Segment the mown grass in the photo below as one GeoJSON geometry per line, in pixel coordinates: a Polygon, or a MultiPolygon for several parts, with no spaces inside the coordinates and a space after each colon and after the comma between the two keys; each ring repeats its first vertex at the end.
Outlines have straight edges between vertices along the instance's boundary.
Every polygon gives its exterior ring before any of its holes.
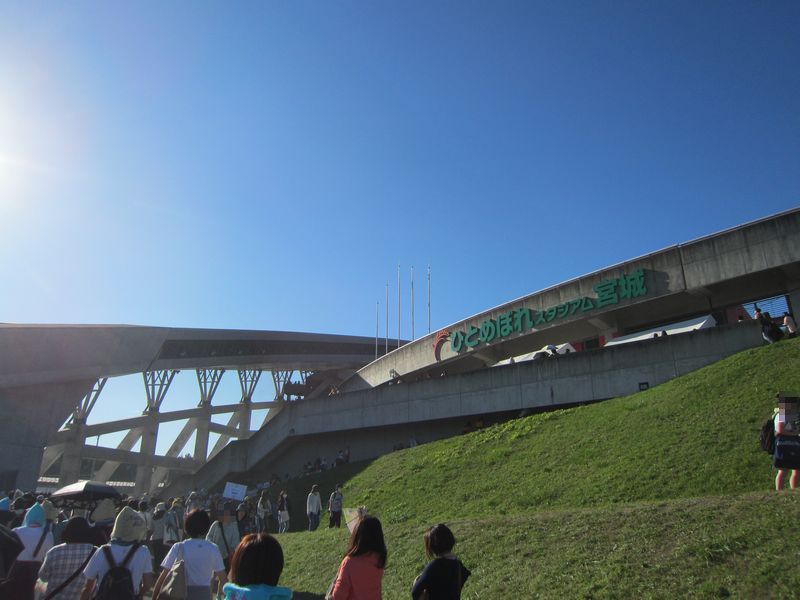
{"type": "MultiPolygon", "coordinates": [[[[741,353],[651,390],[598,404],[519,419],[478,432],[387,455],[370,464],[348,466],[354,476],[345,483],[346,506],[365,505],[384,522],[391,556],[385,579],[385,599],[408,597],[409,586],[424,563],[421,534],[429,524],[444,521],[452,525],[461,542],[457,550],[474,573],[464,590],[466,598],[609,597],[794,597],[799,578],[794,540],[799,526],[800,496],[770,492],[774,475],[768,457],[758,447],[759,426],[772,411],[776,391],[800,390],[800,339],[741,353]]],[[[284,582],[300,592],[299,598],[320,598],[334,574],[346,543],[346,530],[280,535],[288,559],[284,582]]],[[[296,482],[295,513],[303,512],[305,495],[314,477],[296,482]]],[[[332,478],[346,479],[343,471],[331,471],[323,479],[332,478]]]]}
{"type": "MultiPolygon", "coordinates": [[[[529,515],[446,520],[458,538],[456,552],[473,574],[464,587],[462,598],[498,599],[561,598],[795,598],[800,585],[800,550],[794,541],[800,533],[800,494],[761,492],[573,510],[547,511],[529,515]]],[[[347,530],[324,530],[279,535],[287,559],[282,583],[291,587],[299,600],[321,599],[335,573],[347,543],[347,530]]],[[[384,579],[385,600],[408,598],[411,584],[426,562],[422,542],[423,526],[386,525],[385,532],[390,555],[384,579]]]]}

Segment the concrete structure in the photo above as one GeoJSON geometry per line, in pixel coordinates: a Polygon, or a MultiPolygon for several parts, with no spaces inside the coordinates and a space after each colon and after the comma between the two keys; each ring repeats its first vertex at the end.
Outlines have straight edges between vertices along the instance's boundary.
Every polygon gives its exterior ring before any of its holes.
{"type": "Polygon", "coordinates": [[[349,444],[355,461],[386,454],[397,443],[407,443],[412,435],[421,443],[460,433],[469,420],[480,418],[490,423],[494,416],[518,415],[520,411],[543,410],[623,396],[654,386],[715,362],[726,356],[763,343],[758,323],[732,325],[567,355],[540,361],[530,361],[417,382],[392,385],[292,403],[264,428],[245,441],[233,442],[194,474],[179,478],[163,492],[164,496],[185,494],[189,489],[219,489],[226,480],[251,483],[267,479],[270,473],[300,473],[304,462],[317,456],[334,456],[337,450],[349,444]]]}
{"type": "Polygon", "coordinates": [[[46,469],[60,461],[60,483],[70,483],[78,478],[83,457],[107,460],[99,472],[100,479],[111,477],[121,461],[137,463],[136,492],[148,491],[164,478],[169,469],[195,470],[207,457],[209,431],[222,434],[216,452],[232,437],[243,438],[251,434],[250,416],[253,409],[268,408],[277,412],[287,394],[296,397],[326,392],[376,355],[373,338],[300,333],[117,326],[0,325],[0,456],[4,457],[0,469],[0,488],[35,487],[41,464],[46,469]],[[147,404],[141,417],[110,424],[85,425],[108,377],[142,373],[147,404]],[[196,370],[199,388],[199,408],[163,414],[159,410],[174,376],[180,368],[196,370]],[[238,371],[242,393],[239,403],[224,408],[210,405],[220,378],[226,369],[238,371]],[[162,421],[190,419],[165,457],[154,456],[159,426],[162,421]],[[252,396],[262,371],[271,370],[278,395],[275,402],[253,404],[252,396]],[[85,438],[115,431],[129,431],[117,449],[85,447],[85,438]],[[195,462],[177,458],[187,441],[196,430],[195,462]],[[211,414],[233,413],[226,427],[210,422],[211,414]],[[291,383],[292,373],[299,373],[300,382],[291,383]],[[140,440],[140,453],[130,452],[140,440]],[[70,417],[62,431],[57,430],[70,417]]]}
{"type": "Polygon", "coordinates": [[[93,456],[107,460],[100,473],[109,477],[120,461],[137,463],[136,492],[153,490],[171,468],[193,472],[207,457],[209,431],[223,435],[204,467],[170,487],[181,494],[187,487],[216,485],[230,473],[266,468],[280,458],[291,463],[306,453],[297,446],[301,440],[336,440],[347,431],[347,438],[364,441],[363,455],[374,455],[388,436],[420,431],[429,436],[450,435],[468,417],[594,401],[636,391],[640,382],[652,385],[714,361],[734,351],[761,343],[757,326],[752,323],[577,354],[527,365],[489,366],[550,344],[570,342],[583,350],[610,338],[710,313],[723,326],[725,308],[769,296],[786,295],[792,308],[800,308],[800,208],[625,262],[521,298],[463,320],[375,360],[375,339],[276,332],[242,332],[110,326],[0,326],[0,453],[7,459],[0,475],[0,488],[13,476],[17,485],[31,487],[43,444],[51,443],[44,459],[45,467],[60,459],[62,483],[74,479],[82,457],[93,456]],[[86,425],[86,419],[109,376],[142,372],[148,401],[142,416],[115,424],[86,425]],[[159,409],[176,370],[196,369],[200,394],[199,408],[164,415],[159,409]],[[266,404],[270,411],[260,430],[251,437],[252,393],[263,369],[272,371],[279,398],[266,404]],[[241,386],[241,403],[226,407],[211,406],[211,399],[224,369],[237,369],[241,386]],[[186,426],[165,457],[154,457],[159,422],[188,418],[186,426]],[[130,431],[117,449],[86,450],[85,436],[120,429],[130,431]],[[195,463],[178,460],[179,451],[196,431],[195,463]],[[209,416],[217,410],[233,413],[227,425],[211,424],[209,416]],[[305,399],[295,404],[281,401],[288,393],[305,399]],[[54,433],[71,411],[72,418],[62,432],[54,433]],[[301,382],[290,381],[294,371],[300,371],[301,382]],[[48,410],[31,412],[32,402],[48,410]],[[130,452],[140,439],[142,452],[130,452]],[[238,439],[222,450],[228,438],[238,439]]]}
{"type": "Polygon", "coordinates": [[[716,313],[727,307],[771,296],[788,294],[794,313],[800,313],[800,208],[789,211],[624,262],[512,301],[463,320],[393,351],[363,368],[342,386],[343,392],[367,389],[399,378],[410,380],[447,373],[454,374],[490,366],[501,360],[539,349],[545,345],[611,338],[665,324],[716,313]],[[463,346],[460,353],[453,350],[453,339],[457,332],[481,330],[483,324],[491,322],[488,328],[497,328],[503,315],[520,310],[530,311],[532,326],[472,347],[463,346]],[[645,292],[629,287],[631,274],[641,273],[645,292]],[[609,281],[617,294],[617,302],[602,303],[601,293],[609,291],[609,281]],[[584,299],[594,306],[584,311],[584,299]],[[439,353],[434,351],[439,339],[439,353]]]}

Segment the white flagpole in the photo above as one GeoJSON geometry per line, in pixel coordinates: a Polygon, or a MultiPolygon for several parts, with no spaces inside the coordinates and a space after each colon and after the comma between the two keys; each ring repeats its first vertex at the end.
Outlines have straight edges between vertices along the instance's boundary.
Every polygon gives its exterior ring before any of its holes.
{"type": "Polygon", "coordinates": [[[410,287],[411,297],[411,336],[412,342],[415,338],[415,315],[414,292],[414,268],[412,265],[411,270],[411,283],[410,287]]]}
{"type": "Polygon", "coordinates": [[[401,279],[400,264],[398,264],[397,273],[398,295],[398,326],[397,347],[400,348],[401,330],[401,279]]]}
{"type": "Polygon", "coordinates": [[[379,301],[376,301],[376,325],[375,348],[375,361],[378,357],[378,348],[379,326],[379,301]]]}
{"type": "Polygon", "coordinates": [[[428,266],[427,278],[428,288],[427,306],[428,310],[428,333],[431,334],[431,301],[430,303],[431,297],[431,268],[429,264],[428,266]]]}
{"type": "Polygon", "coordinates": [[[388,343],[389,321],[389,283],[387,280],[386,287],[386,316],[385,339],[385,354],[388,354],[388,343]]]}

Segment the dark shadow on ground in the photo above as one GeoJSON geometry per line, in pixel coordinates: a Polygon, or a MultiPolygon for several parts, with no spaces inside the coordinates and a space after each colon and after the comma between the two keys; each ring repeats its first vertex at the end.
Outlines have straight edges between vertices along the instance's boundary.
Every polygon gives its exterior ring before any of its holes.
{"type": "Polygon", "coordinates": [[[311,593],[309,592],[293,591],[293,597],[292,595],[293,600],[324,600],[324,595],[322,594],[311,593]]]}

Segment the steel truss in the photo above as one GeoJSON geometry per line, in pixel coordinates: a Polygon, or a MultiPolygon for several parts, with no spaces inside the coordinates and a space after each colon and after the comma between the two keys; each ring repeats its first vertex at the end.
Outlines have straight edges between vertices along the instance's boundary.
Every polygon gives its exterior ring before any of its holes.
{"type": "MultiPolygon", "coordinates": [[[[294,371],[273,372],[273,380],[276,384],[276,401],[254,402],[253,397],[263,371],[258,369],[237,370],[241,392],[240,402],[233,404],[216,406],[212,404],[225,369],[196,369],[200,400],[197,407],[161,413],[161,407],[178,369],[142,372],[146,401],[146,405],[141,416],[88,425],[87,418],[96,404],[108,378],[98,379],[89,392],[85,395],[61,430],[54,435],[45,451],[41,473],[47,472],[61,457],[62,463],[60,477],[61,483],[70,483],[79,477],[81,459],[88,458],[104,461],[92,478],[101,481],[108,481],[123,462],[137,464],[136,483],[133,494],[156,493],[171,471],[193,471],[206,460],[210,432],[220,435],[209,456],[216,455],[233,437],[240,439],[251,436],[250,423],[253,410],[268,409],[268,417],[283,405],[283,395],[278,393],[285,383],[289,382],[294,371]],[[161,457],[155,454],[159,424],[185,419],[185,423],[165,454],[161,457]],[[114,433],[125,430],[125,435],[115,448],[86,446],[86,438],[114,433]],[[194,433],[196,438],[193,458],[179,457],[194,433]],[[213,415],[231,413],[226,426],[211,421],[213,415]],[[138,452],[132,451],[138,442],[141,446],[138,452]]],[[[300,370],[300,379],[304,382],[309,372],[300,370]]]]}

